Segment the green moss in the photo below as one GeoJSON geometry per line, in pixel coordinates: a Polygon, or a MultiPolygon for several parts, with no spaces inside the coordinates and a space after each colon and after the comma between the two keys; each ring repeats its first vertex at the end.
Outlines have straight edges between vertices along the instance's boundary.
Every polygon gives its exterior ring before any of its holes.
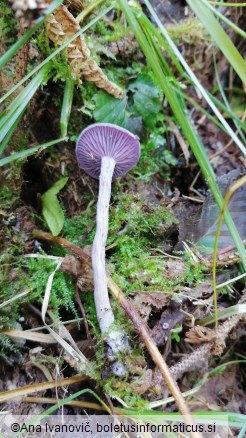
{"type": "Polygon", "coordinates": [[[176,24],[176,23],[167,26],[167,30],[172,39],[178,44],[185,44],[194,45],[196,48],[201,46],[210,44],[211,40],[209,35],[200,21],[193,18],[188,18],[181,20],[176,24]]]}
{"type": "MultiPolygon", "coordinates": [[[[30,290],[29,294],[21,298],[21,303],[18,301],[11,303],[11,313],[9,313],[9,307],[3,308],[2,311],[2,325],[9,327],[19,318],[21,311],[21,306],[25,305],[25,303],[37,303],[41,306],[49,276],[52,273],[56,266],[53,260],[42,258],[29,258],[24,261],[24,263],[16,262],[16,280],[11,284],[8,282],[4,282],[1,293],[1,301],[3,302],[14,297],[25,290],[30,290]]],[[[54,277],[50,298],[49,305],[53,312],[56,318],[59,318],[60,311],[63,307],[68,311],[72,312],[74,318],[78,318],[78,314],[74,304],[75,286],[72,278],[64,273],[57,271],[54,277]]]]}
{"type": "Polygon", "coordinates": [[[76,216],[70,219],[66,219],[64,225],[63,229],[63,233],[64,237],[73,243],[79,246],[83,246],[87,245],[92,244],[95,232],[96,205],[93,205],[88,211],[84,213],[79,216],[76,216]]]}
{"type": "Polygon", "coordinates": [[[151,255],[151,248],[156,248],[160,243],[164,234],[172,224],[177,222],[173,215],[162,206],[151,204],[136,196],[126,194],[123,198],[119,197],[119,203],[111,207],[108,242],[108,247],[112,253],[110,260],[114,267],[112,275],[116,282],[128,293],[134,290],[146,290],[146,285],[152,287],[159,287],[161,282],[163,285],[163,270],[160,257],[153,258],[151,255]]]}
{"type": "Polygon", "coordinates": [[[177,160],[172,154],[166,147],[166,133],[170,130],[164,124],[164,117],[159,116],[159,121],[162,121],[163,126],[159,127],[154,127],[145,142],[141,143],[141,156],[138,165],[135,167],[134,172],[140,180],[148,181],[153,174],[158,174],[165,180],[169,177],[170,169],[177,164],[177,160]]]}
{"type": "MultiPolygon", "coordinates": [[[[88,324],[89,324],[91,335],[96,337],[97,341],[97,352],[99,355],[99,357],[101,353],[105,358],[104,345],[103,340],[102,340],[100,331],[97,319],[93,293],[90,292],[81,294],[81,298],[85,311],[88,324]]],[[[103,360],[99,360],[99,366],[100,368],[103,362],[101,361],[103,360]]]]}
{"type": "MultiPolygon", "coordinates": [[[[70,276],[69,276],[64,273],[57,271],[54,277],[50,298],[50,305],[55,316],[59,319],[59,312],[62,307],[68,311],[72,312],[75,318],[78,318],[78,314],[75,308],[74,302],[75,288],[74,283],[70,276]]],[[[42,259],[32,258],[27,260],[27,267],[26,265],[28,280],[28,286],[32,288],[32,292],[28,300],[35,300],[41,303],[43,298],[49,275],[55,270],[56,263],[48,259],[42,259]]]]}
{"type": "MultiPolygon", "coordinates": [[[[116,181],[118,193],[113,185],[112,203],[110,208],[109,229],[106,254],[108,259],[107,263],[112,276],[118,285],[128,294],[133,291],[161,290],[165,292],[172,292],[173,288],[183,284],[191,285],[202,280],[203,276],[203,269],[201,265],[195,264],[186,256],[186,269],[183,275],[175,278],[168,278],[165,274],[165,264],[162,256],[153,256],[153,249],[162,249],[165,244],[165,234],[172,225],[177,223],[176,218],[164,207],[160,205],[155,205],[136,196],[123,193],[120,185],[116,181]]],[[[82,247],[92,244],[95,233],[96,204],[89,211],[80,216],[65,221],[63,232],[65,237],[72,242],[82,247]]]]}
{"type": "MultiPolygon", "coordinates": [[[[113,192],[110,210],[109,231],[107,245],[107,263],[113,278],[126,294],[135,291],[162,290],[163,292],[172,293],[174,287],[180,288],[184,284],[194,284],[200,281],[203,275],[201,267],[192,264],[192,260],[187,259],[187,269],[183,276],[170,279],[165,276],[165,265],[161,256],[153,256],[153,249],[162,248],[165,243],[165,234],[171,226],[177,222],[176,218],[163,206],[153,204],[148,201],[137,196],[123,192],[123,186],[116,181],[113,185],[113,192]]],[[[37,303],[41,307],[48,279],[55,268],[56,262],[47,258],[39,258],[19,259],[19,255],[25,252],[17,234],[15,241],[17,243],[11,247],[10,259],[5,259],[5,264],[16,262],[17,278],[11,286],[5,274],[1,297],[4,302],[26,289],[30,290],[30,294],[22,299],[21,306],[19,301],[11,303],[11,313],[8,308],[3,308],[2,315],[3,325],[10,327],[15,323],[22,314],[21,308],[26,302],[37,303]]],[[[49,305],[55,317],[59,318],[63,309],[71,312],[76,319],[78,315],[74,302],[75,294],[74,280],[65,274],[59,271],[54,275],[49,305]]],[[[95,232],[96,203],[91,208],[79,216],[64,220],[63,236],[80,247],[92,244],[95,232]]],[[[98,357],[97,361],[99,374],[103,362],[104,346],[100,335],[92,293],[86,293],[81,296],[92,335],[96,337],[99,343],[97,350],[98,357]]],[[[117,303],[113,299],[113,309],[116,319],[116,323],[124,326],[127,333],[131,335],[133,328],[131,323],[123,314],[117,303]]],[[[63,256],[67,253],[62,247],[52,247],[52,255],[63,256]]],[[[12,238],[11,227],[6,227],[6,237],[12,238]]]]}
{"type": "Polygon", "coordinates": [[[144,400],[134,391],[129,382],[125,381],[121,381],[113,376],[112,376],[106,380],[104,385],[104,389],[107,394],[113,399],[117,396],[118,397],[124,400],[124,401],[128,406],[130,408],[136,408],[140,411],[144,409],[148,409],[149,405],[148,401],[144,400]],[[111,389],[116,388],[118,389],[111,389]]]}
{"type": "Polygon", "coordinates": [[[12,365],[11,354],[18,355],[21,357],[20,352],[18,345],[14,344],[7,335],[4,334],[0,332],[0,358],[10,365],[12,365]]]}
{"type": "MultiPolygon", "coordinates": [[[[141,288],[146,289],[145,283],[151,280],[151,286],[160,286],[160,282],[166,288],[168,282],[163,280],[163,268],[161,262],[161,257],[152,258],[151,253],[151,248],[157,247],[160,243],[164,234],[170,226],[177,222],[173,215],[163,206],[151,204],[134,195],[125,194],[118,188],[119,192],[113,195],[113,200],[110,208],[109,229],[107,244],[107,252],[109,267],[111,267],[113,277],[118,283],[122,287],[126,288],[129,292],[141,288]]],[[[96,204],[89,211],[82,215],[65,221],[63,232],[65,238],[80,246],[91,245],[95,234],[95,226],[96,204]]]]}
{"type": "Polygon", "coordinates": [[[191,256],[189,256],[186,252],[185,256],[186,272],[185,278],[185,282],[190,286],[191,285],[197,284],[200,282],[204,280],[204,274],[207,268],[203,265],[200,263],[194,263],[194,261],[191,256]]]}
{"type": "MultiPolygon", "coordinates": [[[[0,205],[5,208],[8,209],[14,205],[17,201],[19,202],[22,180],[22,171],[21,167],[22,165],[21,161],[15,161],[8,166],[8,168],[4,168],[3,175],[4,181],[1,185],[0,190],[0,205]]],[[[23,146],[22,140],[20,140],[20,143],[13,145],[15,147],[15,151],[20,150],[23,146]]],[[[12,146],[12,141],[11,144],[12,146]]]]}
{"type": "Polygon", "coordinates": [[[1,205],[8,208],[9,207],[18,199],[18,191],[13,190],[9,185],[10,184],[4,184],[1,189],[0,195],[0,199],[1,205]]]}
{"type": "MultiPolygon", "coordinates": [[[[55,82],[61,80],[63,83],[67,78],[71,78],[71,70],[67,60],[66,50],[59,53],[53,58],[49,62],[49,77],[55,82]]],[[[48,34],[47,28],[44,28],[38,35],[34,41],[33,39],[33,44],[36,44],[41,53],[47,58],[52,52],[58,48],[58,46],[52,47],[49,39],[48,34]]]]}
{"type": "MultiPolygon", "coordinates": [[[[116,41],[122,38],[130,33],[131,29],[126,26],[126,22],[122,19],[122,15],[120,11],[116,9],[116,14],[113,20],[109,22],[107,18],[101,20],[97,22],[95,26],[88,31],[95,37],[95,33],[98,33],[97,38],[95,41],[95,45],[97,44],[97,40],[102,40],[105,46],[105,41],[109,42],[116,41]]],[[[106,4],[110,5],[110,2],[104,2],[103,5],[104,9],[106,6],[106,4]]],[[[98,12],[102,8],[97,8],[98,12]]]]}
{"type": "Polygon", "coordinates": [[[13,11],[10,6],[8,1],[4,0],[0,0],[0,26],[1,44],[5,44],[9,46],[15,42],[16,34],[17,34],[16,25],[16,20],[15,20],[13,15],[13,11]]]}
{"type": "Polygon", "coordinates": [[[150,204],[148,201],[143,200],[140,196],[134,195],[124,195],[120,194],[114,198],[119,202],[111,207],[110,214],[108,245],[110,244],[117,234],[121,236],[124,235],[123,228],[124,226],[126,234],[135,238],[137,237],[146,239],[146,243],[151,239],[152,243],[157,241],[155,240],[174,223],[177,223],[175,217],[165,208],[159,205],[150,204]]]}

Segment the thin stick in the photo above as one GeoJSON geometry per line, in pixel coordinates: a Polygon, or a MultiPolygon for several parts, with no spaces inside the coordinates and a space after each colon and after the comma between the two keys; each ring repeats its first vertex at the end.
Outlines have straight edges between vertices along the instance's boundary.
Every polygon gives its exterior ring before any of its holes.
{"type": "Polygon", "coordinates": [[[0,393],[0,401],[1,403],[7,401],[7,400],[11,400],[16,397],[24,397],[25,395],[33,393],[38,391],[42,391],[63,386],[72,385],[70,384],[86,381],[90,378],[87,376],[75,376],[68,378],[64,378],[57,380],[44,382],[36,384],[23,386],[24,387],[14,389],[12,390],[5,391],[0,393]]]}

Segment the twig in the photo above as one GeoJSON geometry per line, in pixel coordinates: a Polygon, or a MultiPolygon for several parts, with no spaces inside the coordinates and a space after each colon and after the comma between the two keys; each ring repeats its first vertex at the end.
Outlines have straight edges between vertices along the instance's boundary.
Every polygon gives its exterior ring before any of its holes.
{"type": "Polygon", "coordinates": [[[11,400],[16,397],[22,397],[26,395],[26,394],[30,394],[33,393],[37,391],[42,391],[62,386],[66,386],[75,383],[86,381],[90,378],[89,377],[84,375],[85,376],[76,376],[68,378],[65,378],[58,380],[44,382],[37,384],[23,386],[23,387],[3,392],[0,393],[0,403],[4,402],[8,400],[11,400]]]}
{"type": "MultiPolygon", "coordinates": [[[[238,252],[237,251],[235,244],[233,244],[228,246],[217,251],[217,258],[216,263],[217,267],[222,267],[235,264],[239,262],[240,262],[241,258],[238,252]]],[[[205,268],[211,269],[212,267],[212,254],[207,255],[203,255],[198,252],[194,247],[193,250],[200,261],[202,263],[207,267],[205,268]]],[[[242,240],[243,244],[246,245],[246,240],[242,240]]]]}
{"type": "Polygon", "coordinates": [[[55,244],[67,249],[75,255],[82,261],[88,265],[91,265],[91,257],[84,251],[81,248],[74,244],[63,238],[54,236],[50,233],[35,229],[34,229],[32,233],[32,234],[35,239],[45,241],[50,243],[54,245],[55,244]]]}
{"type": "Polygon", "coordinates": [[[172,122],[171,118],[167,117],[167,120],[172,132],[173,132],[181,148],[185,158],[186,163],[186,167],[188,166],[190,157],[190,153],[186,142],[179,131],[176,125],[172,122]]]}

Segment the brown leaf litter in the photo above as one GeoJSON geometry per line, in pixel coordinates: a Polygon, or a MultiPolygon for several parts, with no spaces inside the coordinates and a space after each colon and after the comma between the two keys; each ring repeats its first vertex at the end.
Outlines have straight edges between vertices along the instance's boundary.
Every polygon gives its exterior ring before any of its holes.
{"type": "MultiPolygon", "coordinates": [[[[125,92],[119,87],[108,79],[96,62],[91,56],[89,48],[88,48],[82,35],[80,35],[67,45],[67,59],[70,66],[72,76],[74,80],[81,82],[83,80],[92,82],[99,88],[101,88],[116,98],[121,99],[125,92]]],[[[53,41],[56,46],[60,46],[81,29],[78,23],[72,14],[68,10],[66,6],[61,5],[47,18],[46,23],[49,38],[53,41]]]]}

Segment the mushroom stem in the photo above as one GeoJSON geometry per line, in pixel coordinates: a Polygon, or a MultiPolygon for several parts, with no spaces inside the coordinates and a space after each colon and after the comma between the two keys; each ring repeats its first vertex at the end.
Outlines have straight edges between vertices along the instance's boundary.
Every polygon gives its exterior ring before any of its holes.
{"type": "Polygon", "coordinates": [[[111,349],[114,354],[127,348],[127,340],[123,332],[115,328],[111,329],[109,328],[114,321],[114,316],[111,307],[108,294],[105,258],[105,249],[108,232],[109,208],[111,193],[111,184],[116,162],[113,158],[106,156],[102,158],[101,165],[101,171],[99,181],[99,191],[97,207],[96,228],[96,234],[93,242],[92,253],[92,261],[94,281],[94,297],[97,315],[102,335],[106,334],[106,340],[111,349]]]}

